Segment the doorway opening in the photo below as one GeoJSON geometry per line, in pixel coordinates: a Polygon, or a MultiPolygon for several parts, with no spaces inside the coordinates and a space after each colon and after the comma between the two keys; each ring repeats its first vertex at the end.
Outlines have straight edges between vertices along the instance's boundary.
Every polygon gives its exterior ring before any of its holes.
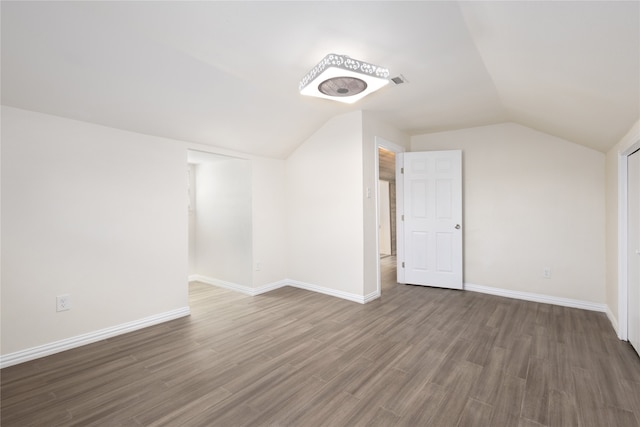
{"type": "Polygon", "coordinates": [[[213,285],[230,288],[237,288],[251,285],[252,279],[252,195],[251,164],[250,160],[193,150],[188,150],[188,163],[187,167],[188,179],[189,233],[189,281],[197,281],[213,285]]]}
{"type": "Polygon", "coordinates": [[[385,290],[397,286],[397,272],[396,268],[397,246],[397,226],[396,191],[396,153],[404,152],[404,148],[384,139],[376,137],[376,176],[377,224],[377,255],[378,279],[377,290],[379,295],[385,290]]]}

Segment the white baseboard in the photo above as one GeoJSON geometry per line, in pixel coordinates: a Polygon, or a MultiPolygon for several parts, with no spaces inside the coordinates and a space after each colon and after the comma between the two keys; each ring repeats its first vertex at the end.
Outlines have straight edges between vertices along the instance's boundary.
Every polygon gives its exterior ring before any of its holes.
{"type": "Polygon", "coordinates": [[[249,295],[253,295],[253,288],[247,286],[234,283],[218,279],[208,277],[200,275],[190,275],[189,278],[189,282],[195,281],[219,287],[236,291],[245,294],[249,295]]]}
{"type": "Polygon", "coordinates": [[[268,292],[288,285],[285,279],[283,280],[259,286],[255,288],[222,280],[199,275],[189,275],[189,282],[196,281],[210,285],[240,292],[247,295],[254,296],[268,292]]]}
{"type": "Polygon", "coordinates": [[[312,284],[290,279],[286,279],[264,285],[254,288],[222,280],[199,275],[190,275],[189,281],[196,281],[215,286],[240,292],[247,295],[254,296],[268,292],[285,286],[289,286],[310,291],[324,294],[359,303],[364,304],[380,296],[377,292],[364,296],[359,295],[336,290],[312,284]]]}
{"type": "Polygon", "coordinates": [[[569,307],[601,312],[607,312],[607,307],[605,304],[601,304],[585,301],[571,299],[540,294],[526,292],[509,290],[481,285],[477,285],[469,283],[464,283],[464,289],[470,291],[511,298],[523,300],[569,307]]]}
{"type": "Polygon", "coordinates": [[[61,340],[55,342],[0,356],[0,368],[3,368],[32,360],[78,347],[137,330],[189,315],[190,311],[188,306],[177,309],[107,328],[61,340]]]}
{"type": "Polygon", "coordinates": [[[287,285],[301,289],[307,290],[324,294],[359,303],[364,304],[369,301],[366,299],[371,297],[370,295],[364,296],[336,290],[295,280],[290,279],[286,279],[285,281],[287,285]]]}
{"type": "Polygon", "coordinates": [[[376,291],[364,296],[364,302],[365,304],[374,300],[381,297],[381,293],[379,291],[376,291]]]}
{"type": "Polygon", "coordinates": [[[619,339],[622,339],[618,326],[618,323],[616,318],[608,305],[606,307],[606,314],[609,320],[619,339]]]}
{"type": "Polygon", "coordinates": [[[252,295],[257,295],[261,294],[277,289],[287,286],[288,286],[286,280],[279,280],[281,281],[274,282],[267,284],[254,288],[254,294],[252,295]]]}
{"type": "Polygon", "coordinates": [[[290,286],[294,288],[303,289],[309,291],[332,296],[361,304],[365,304],[377,298],[380,298],[380,292],[373,292],[364,296],[341,291],[295,280],[291,279],[286,279],[264,285],[254,288],[210,277],[203,276],[196,274],[189,275],[189,282],[200,282],[242,293],[246,295],[256,296],[286,286],[290,286]]]}
{"type": "MultiPolygon", "coordinates": [[[[367,295],[363,296],[291,279],[287,279],[254,288],[221,280],[198,275],[189,276],[189,281],[196,281],[237,291],[253,296],[274,290],[285,286],[289,286],[320,293],[363,304],[373,301],[381,296],[379,292],[375,291],[367,295]]],[[[606,313],[617,333],[617,323],[613,315],[606,304],[601,304],[585,301],[528,292],[510,290],[469,283],[464,283],[464,289],[470,291],[523,300],[550,304],[606,313]]]]}

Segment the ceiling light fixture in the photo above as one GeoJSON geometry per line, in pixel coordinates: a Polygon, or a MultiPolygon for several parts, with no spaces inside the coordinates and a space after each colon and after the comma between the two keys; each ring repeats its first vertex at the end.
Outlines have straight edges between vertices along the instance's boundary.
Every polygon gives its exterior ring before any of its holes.
{"type": "Polygon", "coordinates": [[[389,80],[389,70],[379,66],[353,59],[345,55],[329,54],[306,75],[300,82],[299,89],[302,95],[312,96],[334,100],[346,103],[353,103],[388,84],[389,80]]]}

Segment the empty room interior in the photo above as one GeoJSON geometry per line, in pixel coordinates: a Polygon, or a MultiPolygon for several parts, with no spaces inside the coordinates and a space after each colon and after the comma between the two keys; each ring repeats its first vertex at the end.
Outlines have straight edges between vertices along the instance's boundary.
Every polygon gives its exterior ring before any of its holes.
{"type": "Polygon", "coordinates": [[[1,65],[1,168],[0,421],[3,426],[374,426],[640,426],[640,1],[374,1],[30,2],[0,1],[1,65]]]}

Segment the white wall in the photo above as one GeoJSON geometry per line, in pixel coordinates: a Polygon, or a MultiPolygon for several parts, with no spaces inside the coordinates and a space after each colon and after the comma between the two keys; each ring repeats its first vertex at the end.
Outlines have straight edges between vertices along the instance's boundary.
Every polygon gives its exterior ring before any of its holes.
{"type": "Polygon", "coordinates": [[[359,296],[363,296],[363,214],[362,123],[362,113],[357,111],[332,118],[294,151],[286,161],[287,268],[288,278],[294,280],[337,291],[359,296]]]}
{"type": "MultiPolygon", "coordinates": [[[[7,107],[2,107],[2,209],[1,213],[2,261],[2,355],[181,308],[187,306],[188,218],[185,202],[185,171],[187,147],[199,149],[198,145],[132,133],[7,107]],[[55,295],[72,293],[73,310],[55,313],[55,295]]],[[[614,153],[631,144],[640,132],[638,123],[607,157],[607,282],[605,298],[604,154],[513,124],[505,124],[412,137],[411,150],[462,149],[464,153],[465,217],[465,281],[470,283],[609,304],[616,313],[617,309],[617,214],[617,165],[614,153]],[[552,266],[553,278],[542,279],[542,267],[552,266]]],[[[366,198],[366,188],[375,189],[375,135],[406,147],[410,138],[366,112],[353,112],[331,119],[284,161],[251,157],[229,172],[230,187],[239,186],[247,197],[236,201],[249,210],[242,218],[245,229],[229,228],[227,238],[241,244],[236,261],[243,263],[216,277],[255,288],[287,278],[349,295],[367,296],[376,290],[375,197],[366,198]]]]}
{"type": "Polygon", "coordinates": [[[621,152],[623,153],[634,144],[640,140],[640,119],[616,145],[609,150],[606,155],[606,270],[606,303],[610,310],[609,314],[617,327],[619,320],[619,284],[618,265],[619,261],[618,240],[619,196],[618,192],[619,186],[619,170],[618,163],[621,152]]]}
{"type": "Polygon", "coordinates": [[[182,308],[187,307],[187,213],[185,197],[186,148],[173,141],[2,106],[2,227],[1,351],[3,355],[182,308]],[[55,295],[72,294],[72,310],[56,313],[55,295]]]}
{"type": "Polygon", "coordinates": [[[516,124],[502,124],[461,130],[415,136],[411,138],[411,151],[463,149],[464,223],[464,282],[474,284],[603,304],[605,300],[605,160],[604,154],[516,124]],[[552,278],[543,278],[543,267],[552,267],[552,278]]]}
{"type": "Polygon", "coordinates": [[[286,228],[285,183],[285,161],[274,159],[252,159],[253,211],[253,283],[254,287],[265,285],[280,281],[286,278],[286,228]]]}
{"type": "Polygon", "coordinates": [[[252,286],[252,192],[251,161],[243,159],[227,158],[229,159],[201,163],[195,166],[195,268],[196,274],[209,278],[244,286],[252,286]]]}
{"type": "Polygon", "coordinates": [[[189,246],[189,221],[195,219],[195,213],[188,215],[186,192],[187,149],[244,158],[245,170],[236,186],[242,184],[249,207],[245,219],[249,250],[242,276],[224,276],[249,287],[280,281],[286,277],[284,161],[251,156],[210,146],[149,136],[2,106],[2,188],[1,235],[2,239],[1,344],[2,363],[16,362],[85,342],[98,333],[114,334],[127,324],[134,328],[188,313],[187,274],[195,274],[195,262],[191,263],[187,254],[195,249],[189,246]],[[55,313],[55,295],[72,294],[73,310],[55,313]],[[252,256],[262,261],[261,269],[252,274],[252,256]]]}

